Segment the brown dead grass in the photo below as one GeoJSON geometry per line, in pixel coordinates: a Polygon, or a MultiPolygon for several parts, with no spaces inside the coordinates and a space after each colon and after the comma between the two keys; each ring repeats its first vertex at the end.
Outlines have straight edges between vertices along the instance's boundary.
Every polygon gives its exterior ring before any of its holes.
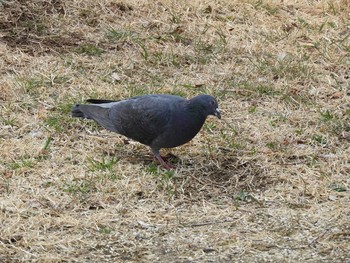
{"type": "Polygon", "coordinates": [[[350,108],[349,100],[350,61],[349,1],[226,1],[133,1],[2,1],[0,5],[0,64],[1,83],[0,88],[0,140],[2,151],[0,161],[0,262],[302,262],[346,262],[350,256],[350,210],[349,206],[350,164],[350,108]],[[224,112],[222,122],[210,117],[202,131],[190,144],[171,150],[178,168],[172,173],[164,172],[155,165],[147,148],[104,130],[91,122],[71,119],[69,111],[72,104],[90,97],[122,98],[146,93],[173,93],[190,97],[201,92],[216,95],[224,112]]]}

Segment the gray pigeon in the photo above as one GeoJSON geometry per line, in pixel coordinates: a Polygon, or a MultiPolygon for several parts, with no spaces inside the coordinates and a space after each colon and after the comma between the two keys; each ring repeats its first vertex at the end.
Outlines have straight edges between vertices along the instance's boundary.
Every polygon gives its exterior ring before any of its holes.
{"type": "Polygon", "coordinates": [[[205,121],[208,115],[214,115],[220,119],[221,117],[216,98],[209,95],[199,95],[188,100],[179,96],[159,94],[153,95],[145,95],[119,101],[109,100],[89,99],[86,101],[93,104],[77,104],[72,107],[72,117],[92,119],[108,130],[118,133],[137,141],[150,147],[154,155],[164,168],[168,169],[175,168],[163,160],[159,152],[161,148],[171,148],[179,146],[188,142],[199,132],[205,121]]]}

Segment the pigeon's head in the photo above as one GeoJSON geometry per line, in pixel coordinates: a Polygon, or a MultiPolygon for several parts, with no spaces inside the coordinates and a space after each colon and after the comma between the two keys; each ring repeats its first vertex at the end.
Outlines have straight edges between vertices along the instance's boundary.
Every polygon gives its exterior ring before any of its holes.
{"type": "Polygon", "coordinates": [[[220,119],[221,119],[220,109],[219,109],[217,100],[213,96],[202,94],[204,95],[199,95],[195,97],[190,100],[192,104],[201,109],[201,113],[202,111],[206,116],[211,115],[213,115],[220,119]]]}

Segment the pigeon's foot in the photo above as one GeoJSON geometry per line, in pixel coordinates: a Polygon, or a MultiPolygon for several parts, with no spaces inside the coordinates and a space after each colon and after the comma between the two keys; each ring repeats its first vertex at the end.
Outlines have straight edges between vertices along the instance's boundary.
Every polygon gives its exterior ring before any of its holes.
{"type": "Polygon", "coordinates": [[[171,170],[176,168],[175,166],[168,163],[164,161],[161,155],[159,154],[155,154],[156,159],[157,159],[164,168],[168,170],[171,170]]]}
{"type": "Polygon", "coordinates": [[[180,158],[175,155],[171,153],[167,153],[165,156],[161,155],[161,157],[165,162],[169,162],[168,161],[173,159],[174,160],[180,160],[178,159],[180,158]]]}

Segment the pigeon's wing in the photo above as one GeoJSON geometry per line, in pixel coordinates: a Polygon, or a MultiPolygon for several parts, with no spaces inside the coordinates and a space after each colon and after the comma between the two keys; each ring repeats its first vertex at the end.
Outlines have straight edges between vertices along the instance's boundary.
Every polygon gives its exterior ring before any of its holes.
{"type": "Polygon", "coordinates": [[[175,96],[163,95],[146,95],[119,102],[110,108],[109,113],[109,118],[113,123],[118,133],[147,145],[151,145],[154,140],[169,128],[169,123],[174,113],[177,104],[184,100],[183,98],[175,96]]]}

